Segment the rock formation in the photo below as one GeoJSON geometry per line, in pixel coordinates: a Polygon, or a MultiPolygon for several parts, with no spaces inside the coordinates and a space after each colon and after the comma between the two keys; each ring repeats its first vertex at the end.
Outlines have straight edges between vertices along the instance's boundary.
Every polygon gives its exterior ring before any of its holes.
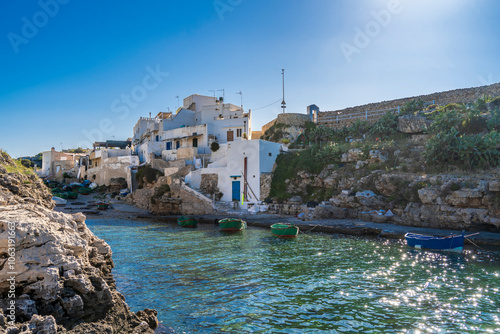
{"type": "Polygon", "coordinates": [[[5,167],[0,169],[0,241],[0,333],[153,333],[157,323],[155,310],[146,310],[136,314],[130,311],[123,296],[117,291],[111,271],[113,267],[112,252],[106,242],[98,238],[86,227],[84,215],[80,213],[72,215],[52,211],[53,203],[50,199],[48,191],[38,178],[12,173],[6,173],[5,167]]]}

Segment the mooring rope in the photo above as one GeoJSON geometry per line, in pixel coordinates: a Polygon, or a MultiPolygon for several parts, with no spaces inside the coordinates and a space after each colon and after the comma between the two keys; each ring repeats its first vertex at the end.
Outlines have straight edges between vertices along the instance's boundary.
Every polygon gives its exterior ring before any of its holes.
{"type": "Polygon", "coordinates": [[[486,250],[485,249],[481,247],[476,244],[471,240],[468,238],[466,237],[464,238],[478,248],[482,250],[486,250]]]}

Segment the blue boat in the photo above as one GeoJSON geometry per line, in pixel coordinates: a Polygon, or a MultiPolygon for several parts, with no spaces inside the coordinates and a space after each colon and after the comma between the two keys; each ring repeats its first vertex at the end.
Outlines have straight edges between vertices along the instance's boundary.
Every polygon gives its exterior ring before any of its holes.
{"type": "Polygon", "coordinates": [[[405,236],[408,246],[420,249],[441,250],[462,252],[463,248],[465,235],[464,234],[458,235],[451,234],[450,236],[444,237],[424,235],[412,233],[406,233],[405,236]]]}

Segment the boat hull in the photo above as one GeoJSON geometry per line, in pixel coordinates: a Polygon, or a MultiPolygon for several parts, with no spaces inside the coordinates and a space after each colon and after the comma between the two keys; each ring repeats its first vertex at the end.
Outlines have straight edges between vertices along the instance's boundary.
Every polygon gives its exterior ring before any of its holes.
{"type": "Polygon", "coordinates": [[[107,210],[109,208],[109,204],[107,203],[97,203],[97,209],[100,210],[107,210]]]}
{"type": "Polygon", "coordinates": [[[464,235],[453,235],[446,237],[439,237],[410,233],[405,234],[405,236],[408,246],[420,249],[442,250],[449,251],[455,251],[460,252],[463,250],[464,240],[464,235]]]}
{"type": "Polygon", "coordinates": [[[182,227],[191,228],[197,227],[197,222],[198,222],[196,218],[189,218],[181,217],[177,219],[178,224],[182,227]]]}
{"type": "Polygon", "coordinates": [[[247,226],[246,222],[240,219],[237,219],[227,218],[225,219],[219,220],[219,226],[221,231],[228,232],[236,232],[244,230],[247,226]]]}
{"type": "Polygon", "coordinates": [[[297,226],[288,224],[284,224],[278,223],[279,224],[275,224],[271,225],[271,231],[273,235],[274,236],[280,238],[296,238],[299,232],[299,228],[297,226]]]}

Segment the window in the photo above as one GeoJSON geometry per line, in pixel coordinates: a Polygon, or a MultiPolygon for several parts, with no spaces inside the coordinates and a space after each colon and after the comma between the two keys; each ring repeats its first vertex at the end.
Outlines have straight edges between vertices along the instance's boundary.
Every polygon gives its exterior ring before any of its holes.
{"type": "Polygon", "coordinates": [[[176,141],[176,149],[180,148],[180,141],[176,141]]]}
{"type": "Polygon", "coordinates": [[[159,140],[159,135],[156,135],[156,142],[160,141],[159,140]]]}
{"type": "Polygon", "coordinates": [[[172,142],[168,141],[170,142],[166,142],[166,150],[172,150],[172,142]]]}
{"type": "Polygon", "coordinates": [[[241,137],[242,135],[242,129],[237,129],[236,132],[237,137],[241,137]]]}
{"type": "Polygon", "coordinates": [[[192,143],[193,147],[198,147],[198,138],[193,138],[192,143]]]}

